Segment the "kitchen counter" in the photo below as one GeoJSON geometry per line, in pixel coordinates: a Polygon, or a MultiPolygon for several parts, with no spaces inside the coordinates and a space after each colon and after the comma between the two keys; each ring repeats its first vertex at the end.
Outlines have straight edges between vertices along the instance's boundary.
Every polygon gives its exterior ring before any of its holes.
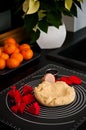
{"type": "MultiPolygon", "coordinates": [[[[51,60],[48,56],[47,58],[47,54],[48,54],[54,51],[55,50],[57,50],[57,52],[61,49],[65,47],[65,46],[69,46],[69,44],[73,44],[71,42],[71,40],[75,40],[76,42],[77,36],[78,38],[80,34],[80,37],[82,33],[83,35],[83,31],[82,32],[74,33],[69,32],[67,33],[67,37],[65,41],[65,42],[61,48],[53,49],[41,49],[37,46],[39,45],[35,45],[35,49],[38,53],[39,51],[40,56],[35,60],[29,64],[28,64],[24,66],[20,69],[16,71],[13,71],[12,73],[2,76],[0,76],[0,91],[1,91],[7,88],[13,84],[14,84],[20,80],[21,80],[31,74],[35,72],[41,68],[48,64],[53,64],[58,65],[69,68],[70,70],[71,68],[71,67],[64,64],[62,64],[53,60],[51,60]]],[[[1,123],[0,124],[0,129],[8,129],[6,128],[12,129],[11,127],[6,125],[7,124],[1,123]]],[[[75,68],[72,68],[73,71],[73,69],[81,73],[85,73],[86,72],[75,68]]],[[[86,129],[86,125],[84,122],[81,128],[84,129],[82,130],[86,129]]],[[[86,31],[86,29],[83,30],[85,31],[86,31]]],[[[78,128],[77,130],[79,130],[78,128]]]]}

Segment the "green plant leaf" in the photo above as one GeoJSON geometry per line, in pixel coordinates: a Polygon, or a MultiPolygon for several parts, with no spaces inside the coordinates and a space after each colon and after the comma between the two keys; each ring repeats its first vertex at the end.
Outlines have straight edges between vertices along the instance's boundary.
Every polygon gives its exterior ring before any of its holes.
{"type": "Polygon", "coordinates": [[[46,10],[39,10],[38,13],[39,20],[43,19],[46,15],[46,10]]]}
{"type": "Polygon", "coordinates": [[[58,28],[59,28],[59,27],[62,23],[62,16],[60,12],[56,13],[58,12],[49,12],[47,15],[47,20],[49,24],[54,26],[58,28]]]}
{"type": "Polygon", "coordinates": [[[73,17],[73,16],[77,17],[77,6],[73,3],[71,8],[70,11],[66,9],[64,9],[63,14],[68,16],[73,17]]]}
{"type": "Polygon", "coordinates": [[[77,17],[77,8],[75,4],[73,2],[73,5],[70,11],[72,17],[73,16],[77,17]]]}
{"type": "Polygon", "coordinates": [[[40,31],[38,29],[35,33],[33,30],[30,36],[30,44],[31,44],[35,43],[37,39],[38,39],[40,35],[40,31]]]}
{"type": "Polygon", "coordinates": [[[65,8],[69,10],[70,10],[72,6],[73,0],[65,0],[65,8]]]}
{"type": "Polygon", "coordinates": [[[74,0],[74,2],[81,10],[81,5],[79,1],[74,0]]]}
{"type": "Polygon", "coordinates": [[[40,6],[40,2],[37,0],[25,0],[23,4],[23,11],[27,14],[32,14],[38,11],[38,10],[40,6]]]}
{"type": "Polygon", "coordinates": [[[24,25],[25,29],[29,32],[31,32],[36,24],[37,24],[38,20],[38,16],[35,12],[35,14],[31,15],[33,14],[29,15],[26,15],[24,19],[24,25]]]}
{"type": "Polygon", "coordinates": [[[42,19],[44,20],[40,20],[38,24],[38,27],[43,31],[46,33],[47,33],[48,29],[48,24],[46,20],[47,19],[42,19]]]}

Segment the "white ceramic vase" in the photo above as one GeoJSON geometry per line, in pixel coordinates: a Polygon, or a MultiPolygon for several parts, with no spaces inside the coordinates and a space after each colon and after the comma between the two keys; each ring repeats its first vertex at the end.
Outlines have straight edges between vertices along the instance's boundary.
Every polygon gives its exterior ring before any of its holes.
{"type": "Polygon", "coordinates": [[[63,44],[65,40],[66,36],[66,29],[65,24],[63,24],[58,28],[57,28],[53,26],[48,27],[48,32],[46,33],[42,31],[41,30],[40,36],[37,41],[37,43],[41,49],[51,49],[60,48],[63,44]]]}

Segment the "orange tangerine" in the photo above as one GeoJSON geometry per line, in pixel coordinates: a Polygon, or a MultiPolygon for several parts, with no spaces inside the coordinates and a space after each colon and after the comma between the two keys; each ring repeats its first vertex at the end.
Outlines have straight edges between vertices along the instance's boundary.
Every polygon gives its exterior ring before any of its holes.
{"type": "Polygon", "coordinates": [[[19,46],[20,51],[24,50],[25,49],[31,49],[30,45],[26,43],[24,43],[19,46]]]}
{"type": "Polygon", "coordinates": [[[20,64],[19,60],[15,59],[17,58],[12,58],[12,57],[8,59],[7,58],[6,63],[7,67],[11,69],[17,68],[20,64]]]}
{"type": "Polygon", "coordinates": [[[10,44],[16,44],[16,40],[12,37],[10,37],[6,38],[3,42],[5,44],[9,43],[10,44]]]}
{"type": "Polygon", "coordinates": [[[3,52],[2,51],[1,58],[2,58],[6,60],[10,57],[9,56],[7,53],[3,52]]]}
{"type": "Polygon", "coordinates": [[[17,45],[8,43],[4,45],[4,52],[8,54],[12,54],[16,49],[16,46],[17,45]]]}
{"type": "Polygon", "coordinates": [[[5,59],[4,59],[0,57],[0,70],[2,70],[6,67],[6,63],[5,59]]]}
{"type": "Polygon", "coordinates": [[[0,57],[2,53],[2,49],[0,47],[0,57]]]}
{"type": "Polygon", "coordinates": [[[23,60],[23,55],[20,53],[13,53],[11,56],[11,58],[17,58],[15,59],[19,60],[20,64],[23,60]]]}
{"type": "Polygon", "coordinates": [[[28,60],[32,58],[33,56],[33,51],[30,49],[24,49],[26,50],[22,50],[21,53],[23,56],[24,60],[28,60]]]}
{"type": "Polygon", "coordinates": [[[4,50],[4,46],[0,46],[1,51],[3,52],[4,50]]]}
{"type": "Polygon", "coordinates": [[[20,50],[17,46],[14,52],[15,53],[19,53],[20,51],[20,50]]]}

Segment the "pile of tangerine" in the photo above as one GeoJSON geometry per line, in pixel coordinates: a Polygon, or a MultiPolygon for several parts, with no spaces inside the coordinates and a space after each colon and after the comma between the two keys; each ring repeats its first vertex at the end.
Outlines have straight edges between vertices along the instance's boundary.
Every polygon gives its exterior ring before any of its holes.
{"type": "Polygon", "coordinates": [[[10,37],[8,38],[3,41],[3,46],[0,46],[0,70],[2,70],[6,68],[7,67],[10,69],[17,68],[23,61],[24,60],[30,60],[33,56],[33,51],[28,43],[23,43],[21,44],[17,43],[17,42],[14,38],[10,37]]]}

